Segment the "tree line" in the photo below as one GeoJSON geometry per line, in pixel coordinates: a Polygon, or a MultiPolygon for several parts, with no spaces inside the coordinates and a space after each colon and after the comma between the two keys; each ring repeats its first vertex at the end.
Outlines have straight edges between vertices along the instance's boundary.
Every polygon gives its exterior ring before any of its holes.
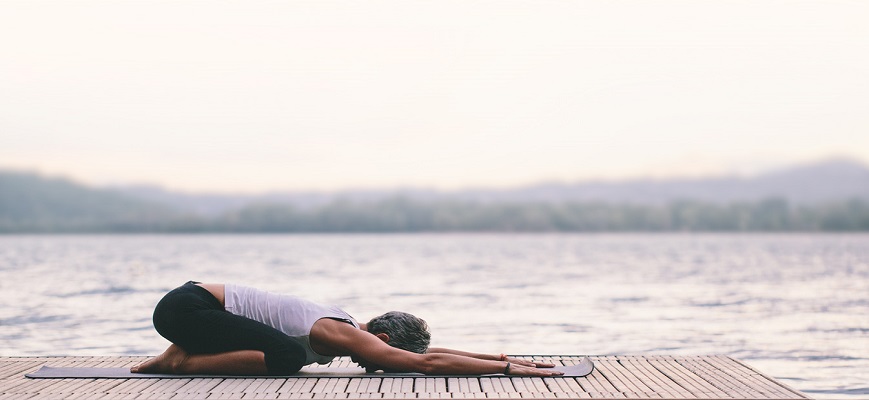
{"type": "Polygon", "coordinates": [[[686,200],[660,205],[645,205],[567,202],[557,203],[489,203],[454,201],[426,201],[397,197],[375,202],[354,202],[340,199],[321,207],[302,209],[282,204],[263,204],[253,205],[214,217],[205,217],[175,212],[168,209],[142,206],[125,210],[113,203],[101,209],[106,212],[94,212],[92,207],[68,207],[64,210],[20,210],[23,206],[19,203],[17,212],[5,212],[0,201],[0,232],[9,233],[117,232],[122,233],[188,233],[207,232],[222,233],[433,232],[661,232],[682,231],[705,232],[772,232],[801,231],[814,232],[869,231],[869,202],[857,199],[817,205],[798,205],[779,199],[723,204],[686,200]]]}

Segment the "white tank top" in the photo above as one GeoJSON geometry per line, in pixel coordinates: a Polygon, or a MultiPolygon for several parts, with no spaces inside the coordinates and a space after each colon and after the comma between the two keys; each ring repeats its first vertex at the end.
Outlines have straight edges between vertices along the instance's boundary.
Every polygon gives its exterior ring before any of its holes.
{"type": "Polygon", "coordinates": [[[281,331],[303,346],[306,352],[306,364],[318,363],[325,364],[331,361],[335,357],[321,355],[315,352],[310,345],[309,336],[313,324],[321,318],[331,318],[349,323],[358,329],[359,325],[351,316],[336,306],[324,306],[295,296],[271,293],[253,288],[231,284],[225,284],[225,308],[228,312],[257,321],[281,331]]]}

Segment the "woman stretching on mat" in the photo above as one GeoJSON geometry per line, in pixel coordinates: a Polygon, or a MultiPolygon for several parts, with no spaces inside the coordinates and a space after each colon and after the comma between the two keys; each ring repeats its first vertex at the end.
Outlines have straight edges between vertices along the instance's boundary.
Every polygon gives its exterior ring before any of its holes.
{"type": "Polygon", "coordinates": [[[164,353],[138,366],[131,368],[132,372],[147,373],[242,375],[289,375],[312,363],[326,364],[336,356],[347,356],[370,372],[381,370],[392,372],[418,372],[428,374],[488,374],[499,373],[528,376],[557,376],[563,373],[550,369],[552,364],[530,362],[501,355],[486,355],[439,348],[428,348],[430,337],[425,321],[407,313],[391,312],[374,318],[367,323],[359,323],[340,308],[319,305],[293,296],[274,294],[252,288],[229,284],[205,284],[191,281],[167,293],[154,309],[153,321],[157,332],[173,343],[164,353]]]}

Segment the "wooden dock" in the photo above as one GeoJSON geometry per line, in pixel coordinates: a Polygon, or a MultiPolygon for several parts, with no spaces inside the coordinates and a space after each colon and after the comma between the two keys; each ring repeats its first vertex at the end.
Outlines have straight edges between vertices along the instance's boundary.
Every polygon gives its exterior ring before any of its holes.
{"type": "MultiPolygon", "coordinates": [[[[446,378],[429,377],[375,378],[194,378],[172,379],[31,379],[24,376],[44,365],[58,367],[128,367],[143,362],[147,357],[0,357],[0,399],[318,399],[397,398],[401,399],[434,398],[468,399],[493,398],[549,399],[553,398],[636,399],[809,399],[806,395],[788,387],[739,361],[726,356],[591,356],[597,368],[591,375],[580,378],[474,377],[446,378]]],[[[552,362],[561,365],[571,365],[579,360],[580,356],[526,356],[526,358],[552,362]]],[[[348,358],[337,358],[328,366],[345,367],[352,365],[348,358]]]]}

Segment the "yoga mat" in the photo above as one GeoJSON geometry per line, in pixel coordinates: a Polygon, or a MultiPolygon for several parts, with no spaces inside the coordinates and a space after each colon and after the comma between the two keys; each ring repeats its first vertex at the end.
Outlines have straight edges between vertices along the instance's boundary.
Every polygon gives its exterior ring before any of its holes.
{"type": "MultiPolygon", "coordinates": [[[[285,376],[259,376],[237,375],[188,375],[131,373],[128,368],[96,368],[74,367],[55,367],[43,366],[38,370],[24,376],[39,379],[82,378],[137,379],[157,378],[170,379],[195,378],[369,378],[392,377],[454,377],[461,376],[466,377],[474,375],[426,375],[418,373],[387,373],[383,372],[367,373],[361,368],[356,367],[352,368],[305,367],[296,374],[285,376]]],[[[558,366],[553,369],[564,372],[564,377],[579,377],[587,375],[593,371],[594,365],[590,359],[583,357],[578,364],[570,366],[558,366]]],[[[502,374],[482,375],[483,376],[503,376],[502,374]]]]}

